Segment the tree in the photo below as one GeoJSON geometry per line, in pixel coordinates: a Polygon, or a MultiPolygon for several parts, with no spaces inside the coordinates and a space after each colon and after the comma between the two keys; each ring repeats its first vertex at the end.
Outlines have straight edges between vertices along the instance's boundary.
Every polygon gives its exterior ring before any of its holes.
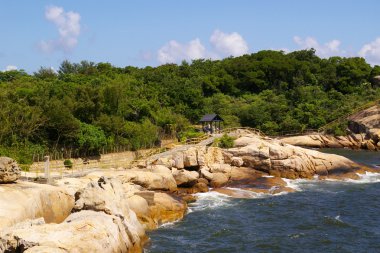
{"type": "Polygon", "coordinates": [[[99,128],[95,126],[81,122],[79,132],[77,137],[77,141],[79,149],[83,152],[89,154],[98,154],[100,150],[100,148],[104,147],[106,144],[106,137],[103,131],[99,128]]]}

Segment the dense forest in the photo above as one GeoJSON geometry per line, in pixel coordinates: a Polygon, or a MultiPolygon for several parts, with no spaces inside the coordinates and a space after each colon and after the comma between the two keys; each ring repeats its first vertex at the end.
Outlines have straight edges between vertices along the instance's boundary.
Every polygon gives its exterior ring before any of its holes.
{"type": "MultiPolygon", "coordinates": [[[[108,63],[96,63],[85,61],[78,63],[62,62],[57,73],[49,68],[41,68],[31,75],[23,71],[0,72],[0,154],[14,157],[22,163],[31,163],[32,153],[53,150],[75,150],[79,154],[95,154],[105,147],[120,145],[136,149],[152,145],[166,134],[174,134],[182,139],[195,134],[192,125],[197,123],[203,114],[213,112],[220,114],[225,120],[225,126],[248,126],[258,128],[267,134],[275,134],[285,131],[289,131],[318,128],[361,105],[380,98],[380,88],[373,77],[380,75],[380,67],[367,64],[363,58],[350,58],[332,57],[328,59],[322,59],[315,55],[315,49],[286,53],[279,51],[261,51],[253,54],[219,60],[195,60],[190,63],[184,61],[180,65],[168,64],[156,67],[135,68],[130,66],[123,68],[115,67],[108,63]]],[[[342,134],[342,128],[338,126],[330,130],[336,134],[342,134]]]]}

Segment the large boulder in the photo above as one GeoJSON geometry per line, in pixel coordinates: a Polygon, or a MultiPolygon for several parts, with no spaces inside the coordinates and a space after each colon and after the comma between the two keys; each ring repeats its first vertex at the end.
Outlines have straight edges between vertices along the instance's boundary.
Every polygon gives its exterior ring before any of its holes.
{"type": "Polygon", "coordinates": [[[185,214],[187,209],[187,205],[184,201],[177,199],[170,195],[166,193],[155,192],[153,202],[150,206],[150,210],[151,216],[157,225],[163,224],[168,222],[172,222],[183,218],[185,214]]]}
{"type": "Polygon", "coordinates": [[[139,242],[141,237],[144,237],[145,233],[144,229],[138,221],[135,213],[129,208],[128,199],[124,191],[124,189],[120,180],[113,178],[109,179],[102,177],[97,181],[94,181],[88,184],[87,187],[79,191],[75,195],[76,201],[73,210],[75,213],[84,210],[90,210],[99,212],[103,212],[109,215],[113,215],[117,217],[120,217],[129,236],[130,241],[134,243],[139,242]]]}
{"type": "Polygon", "coordinates": [[[213,175],[212,179],[210,183],[211,187],[217,188],[223,186],[228,182],[229,178],[223,173],[218,172],[211,174],[213,175]]]}
{"type": "Polygon", "coordinates": [[[361,134],[355,134],[344,136],[337,136],[317,134],[310,134],[312,135],[297,136],[285,137],[281,138],[281,142],[296,146],[306,147],[319,148],[341,148],[346,147],[355,149],[360,148],[360,144],[364,138],[361,134]]]}
{"type": "Polygon", "coordinates": [[[172,172],[173,176],[177,184],[177,186],[184,187],[190,187],[194,185],[199,177],[199,173],[196,171],[189,171],[184,169],[178,170],[174,168],[173,167],[172,172]]]}
{"type": "Polygon", "coordinates": [[[91,252],[107,253],[122,252],[142,252],[142,247],[140,241],[133,241],[126,226],[122,218],[114,215],[109,215],[103,212],[98,212],[87,210],[71,214],[65,221],[59,224],[35,224],[31,223],[21,227],[12,228],[1,234],[0,248],[0,252],[76,252],[80,253],[91,252]]]}
{"type": "Polygon", "coordinates": [[[11,158],[7,157],[0,157],[0,183],[8,183],[15,182],[21,175],[21,171],[16,161],[11,158]]]}
{"type": "Polygon", "coordinates": [[[354,171],[360,168],[359,165],[344,157],[332,154],[327,154],[312,150],[286,144],[278,140],[264,139],[258,136],[251,135],[249,136],[241,137],[235,141],[237,147],[227,150],[235,157],[241,157],[244,162],[244,166],[249,167],[277,176],[288,178],[309,178],[315,175],[324,175],[336,173],[345,173],[354,171]]]}
{"type": "Polygon", "coordinates": [[[74,197],[68,193],[63,188],[49,185],[46,185],[20,181],[14,184],[5,184],[0,186],[0,229],[7,227],[28,219],[36,219],[42,216],[47,223],[58,223],[63,221],[70,213],[74,204],[74,197]]]}
{"type": "Polygon", "coordinates": [[[123,183],[130,182],[141,186],[149,190],[155,190],[172,191],[170,192],[176,191],[177,185],[175,180],[170,170],[168,169],[166,170],[161,167],[160,171],[155,172],[152,170],[142,169],[136,170],[134,169],[128,170],[115,174],[123,183]]]}
{"type": "Polygon", "coordinates": [[[194,167],[198,166],[197,152],[197,148],[196,147],[192,147],[183,152],[184,158],[184,167],[194,167]]]}

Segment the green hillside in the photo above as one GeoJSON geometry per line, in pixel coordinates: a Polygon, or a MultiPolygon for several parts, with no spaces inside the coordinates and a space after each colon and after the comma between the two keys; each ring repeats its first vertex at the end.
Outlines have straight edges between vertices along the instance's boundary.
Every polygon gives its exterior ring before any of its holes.
{"type": "MultiPolygon", "coordinates": [[[[197,122],[203,114],[213,112],[220,114],[225,120],[227,126],[248,126],[260,129],[265,133],[271,135],[286,131],[300,130],[310,128],[316,129],[364,104],[380,98],[380,90],[372,78],[380,73],[380,66],[371,67],[363,58],[349,58],[333,57],[325,60],[317,57],[314,50],[303,50],[290,53],[274,51],[262,51],[249,55],[216,61],[206,60],[196,60],[191,63],[184,62],[180,65],[170,64],[154,67],[138,68],[129,66],[124,68],[115,67],[108,63],[95,63],[84,61],[77,63],[63,62],[57,73],[49,69],[43,68],[31,75],[21,71],[0,72],[0,155],[10,155],[24,163],[30,163],[34,153],[50,150],[71,150],[79,155],[96,154],[105,147],[122,146],[137,149],[153,145],[165,134],[175,134],[179,137],[192,134],[191,125],[197,122]]],[[[342,126],[333,126],[332,133],[342,134],[342,126]]]]}

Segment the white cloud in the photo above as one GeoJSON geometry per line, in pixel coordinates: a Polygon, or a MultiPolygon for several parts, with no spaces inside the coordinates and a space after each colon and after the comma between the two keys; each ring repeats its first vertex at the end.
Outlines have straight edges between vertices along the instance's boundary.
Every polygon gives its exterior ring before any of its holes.
{"type": "Polygon", "coordinates": [[[48,6],[45,11],[45,18],[49,21],[55,24],[58,30],[59,38],[54,40],[50,40],[46,41],[44,40],[39,43],[39,48],[44,52],[50,53],[54,51],[63,50],[64,52],[68,52],[76,46],[78,42],[78,38],[80,34],[81,30],[80,20],[81,18],[80,14],[72,11],[67,12],[66,13],[62,7],[52,6],[48,6]]]}
{"type": "Polygon", "coordinates": [[[18,68],[16,66],[12,65],[7,65],[5,69],[4,68],[4,72],[8,71],[17,70],[18,68]]]}
{"type": "Polygon", "coordinates": [[[321,45],[315,38],[311,37],[307,37],[303,39],[297,36],[296,35],[293,39],[296,44],[302,49],[308,49],[313,48],[316,50],[316,54],[320,56],[321,57],[328,57],[342,55],[346,54],[346,52],[345,51],[340,49],[341,42],[340,41],[335,39],[326,43],[321,45]]]}
{"type": "Polygon", "coordinates": [[[174,63],[178,62],[182,60],[190,60],[204,58],[206,55],[206,50],[198,38],[197,38],[189,42],[182,44],[174,40],[170,41],[158,50],[157,60],[161,63],[174,63]]]}
{"type": "Polygon", "coordinates": [[[174,40],[170,41],[158,50],[157,54],[157,58],[160,63],[177,63],[183,60],[191,60],[205,58],[218,59],[227,56],[239,56],[248,53],[248,46],[245,40],[236,32],[229,34],[224,33],[216,29],[210,37],[211,50],[207,50],[205,46],[201,42],[199,38],[197,38],[186,43],[181,43],[174,40]]]}
{"type": "Polygon", "coordinates": [[[239,34],[235,32],[228,34],[223,32],[219,30],[215,30],[211,36],[210,38],[210,42],[217,52],[223,55],[224,56],[240,56],[248,53],[248,47],[247,43],[240,34],[239,34]]]}
{"type": "Polygon", "coordinates": [[[380,65],[380,38],[379,36],[376,40],[364,45],[359,52],[359,56],[364,57],[369,63],[374,64],[380,65]]]}

